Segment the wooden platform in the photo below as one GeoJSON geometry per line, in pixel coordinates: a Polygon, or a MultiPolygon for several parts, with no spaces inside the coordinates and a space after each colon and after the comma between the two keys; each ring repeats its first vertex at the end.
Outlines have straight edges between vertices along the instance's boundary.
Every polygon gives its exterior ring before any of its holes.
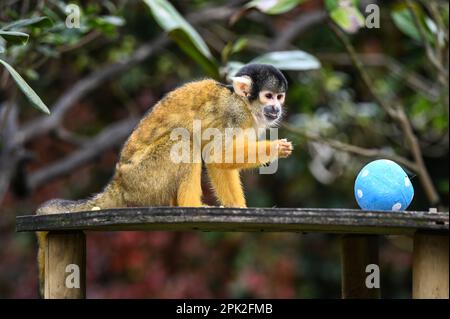
{"type": "Polygon", "coordinates": [[[378,245],[379,235],[405,235],[414,237],[412,298],[449,298],[449,214],[445,212],[387,212],[344,209],[277,208],[248,208],[242,209],[211,207],[198,208],[176,207],[139,207],[40,216],[32,215],[16,217],[16,228],[17,232],[34,231],[49,231],[45,244],[45,298],[84,298],[86,294],[86,246],[85,231],[217,231],[310,233],[314,232],[338,234],[341,242],[342,298],[379,298],[382,292],[375,280],[382,270],[378,257],[378,245]],[[375,281],[368,284],[369,277],[375,281]]]}
{"type": "Polygon", "coordinates": [[[413,212],[383,212],[342,209],[312,209],[290,208],[253,208],[239,209],[214,207],[198,208],[176,207],[149,207],[147,208],[128,208],[41,216],[31,215],[17,217],[16,231],[60,230],[58,231],[74,230],[101,231],[150,230],[179,231],[191,230],[214,231],[230,231],[305,232],[377,234],[414,234],[417,230],[424,231],[445,232],[449,230],[449,213],[413,212]]]}

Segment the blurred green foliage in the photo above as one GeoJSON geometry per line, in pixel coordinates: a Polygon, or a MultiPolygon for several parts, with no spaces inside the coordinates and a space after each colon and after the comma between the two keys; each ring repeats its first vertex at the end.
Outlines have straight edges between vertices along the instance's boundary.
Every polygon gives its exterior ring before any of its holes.
{"type": "MultiPolygon", "coordinates": [[[[425,162],[444,207],[448,210],[448,90],[429,61],[420,30],[424,31],[427,43],[448,61],[448,3],[429,1],[439,5],[439,17],[429,4],[414,2],[413,10],[419,18],[420,26],[405,1],[393,1],[381,6],[381,29],[364,28],[365,11],[360,1],[273,1],[83,1],[72,1],[81,7],[80,28],[66,28],[67,1],[18,1],[11,5],[0,3],[0,58],[9,75],[0,69],[0,134],[2,130],[3,102],[13,101],[20,106],[19,123],[27,123],[42,115],[27,107],[30,103],[16,92],[20,88],[41,110],[45,109],[17,75],[21,74],[49,106],[66,90],[78,81],[110,64],[126,60],[143,45],[166,33],[173,40],[162,51],[97,88],[71,110],[61,125],[83,139],[91,138],[109,124],[133,114],[141,116],[163,95],[184,82],[208,76],[224,81],[243,63],[258,60],[274,64],[283,69],[289,81],[285,120],[303,133],[320,135],[321,141],[311,141],[307,136],[281,129],[279,135],[294,140],[295,152],[291,157],[280,162],[276,175],[259,175],[254,171],[243,173],[248,206],[309,207],[356,207],[352,191],[355,174],[370,158],[358,156],[332,147],[325,141],[329,139],[410,158],[410,149],[399,127],[388,117],[362,82],[344,47],[328,26],[333,22],[345,31],[374,82],[374,89],[386,99],[402,105],[419,139],[425,162]],[[325,17],[306,25],[280,47],[274,44],[299,25],[297,20],[325,12],[325,17]],[[232,11],[223,18],[211,19],[204,23],[201,11],[210,9],[209,14],[232,11]]],[[[329,235],[189,233],[126,233],[91,234],[88,243],[88,297],[277,297],[326,298],[339,296],[340,274],[338,237],[329,235]]],[[[115,148],[65,176],[54,179],[25,196],[17,196],[12,186],[3,198],[0,222],[0,297],[37,297],[33,234],[14,234],[14,216],[19,213],[30,213],[43,201],[54,197],[83,198],[99,191],[112,175],[118,152],[115,148]]],[[[384,297],[403,298],[410,296],[410,241],[388,238],[381,242],[382,293],[384,297]]],[[[34,156],[24,169],[25,175],[71,154],[77,146],[50,132],[26,144],[34,156]]],[[[428,210],[429,202],[417,177],[413,181],[417,195],[410,210],[428,210]]],[[[205,198],[214,203],[206,182],[205,198]]]]}

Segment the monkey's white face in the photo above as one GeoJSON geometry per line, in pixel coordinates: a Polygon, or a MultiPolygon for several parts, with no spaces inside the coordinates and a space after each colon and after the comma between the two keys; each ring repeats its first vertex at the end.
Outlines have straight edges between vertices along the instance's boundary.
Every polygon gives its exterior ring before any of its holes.
{"type": "Polygon", "coordinates": [[[262,90],[259,94],[259,101],[262,106],[262,113],[266,122],[270,125],[272,125],[281,118],[282,114],[282,109],[285,99],[285,92],[275,92],[267,90],[262,90]]]}
{"type": "MultiPolygon", "coordinates": [[[[264,127],[269,127],[277,125],[282,116],[282,109],[285,99],[285,92],[274,91],[265,89],[260,91],[256,99],[248,102],[252,105],[253,113],[259,126],[264,127]]],[[[238,95],[248,99],[251,94],[252,86],[253,82],[249,76],[232,77],[234,92],[238,95]]]]}

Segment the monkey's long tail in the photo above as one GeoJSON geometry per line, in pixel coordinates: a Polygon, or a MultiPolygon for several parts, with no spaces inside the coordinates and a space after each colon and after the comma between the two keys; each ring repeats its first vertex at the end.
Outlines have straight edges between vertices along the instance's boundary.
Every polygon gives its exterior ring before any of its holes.
{"type": "MultiPolygon", "coordinates": [[[[85,211],[89,211],[95,209],[105,209],[117,207],[123,207],[124,205],[122,198],[117,192],[114,181],[106,187],[102,193],[100,193],[89,199],[83,200],[75,200],[53,199],[46,202],[39,207],[36,212],[37,215],[44,215],[62,213],[68,213],[85,211]]],[[[39,283],[39,290],[41,297],[44,297],[45,261],[45,248],[47,232],[36,232],[38,243],[38,253],[37,257],[38,261],[39,283]]]]}

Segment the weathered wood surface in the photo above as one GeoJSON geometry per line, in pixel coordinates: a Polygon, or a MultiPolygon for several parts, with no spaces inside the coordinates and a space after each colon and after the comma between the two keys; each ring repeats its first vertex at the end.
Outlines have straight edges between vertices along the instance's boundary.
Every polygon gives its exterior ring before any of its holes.
{"type": "Polygon", "coordinates": [[[46,242],[45,277],[45,288],[44,295],[45,299],[80,299],[85,298],[86,294],[85,276],[86,272],[86,240],[83,232],[77,231],[75,232],[52,232],[48,233],[46,242]]]}
{"type": "Polygon", "coordinates": [[[449,299],[449,240],[448,236],[423,232],[417,232],[414,237],[413,270],[413,298],[418,299],[449,299]]]}
{"type": "Polygon", "coordinates": [[[16,230],[20,232],[25,231],[58,230],[113,231],[136,230],[159,230],[172,231],[191,230],[214,231],[257,231],[349,233],[376,234],[412,234],[419,230],[424,230],[448,233],[449,225],[449,213],[409,212],[383,212],[342,209],[310,209],[288,208],[248,208],[242,209],[211,207],[198,208],[176,207],[141,207],[139,208],[125,208],[41,216],[18,216],[16,220],[16,230]]]}
{"type": "Polygon", "coordinates": [[[348,235],[342,235],[341,242],[341,265],[342,269],[341,282],[341,288],[342,298],[347,299],[371,299],[380,298],[380,288],[371,288],[366,285],[366,279],[368,275],[365,268],[369,265],[379,265],[378,242],[378,236],[374,235],[362,235],[356,234],[348,235]]]}

